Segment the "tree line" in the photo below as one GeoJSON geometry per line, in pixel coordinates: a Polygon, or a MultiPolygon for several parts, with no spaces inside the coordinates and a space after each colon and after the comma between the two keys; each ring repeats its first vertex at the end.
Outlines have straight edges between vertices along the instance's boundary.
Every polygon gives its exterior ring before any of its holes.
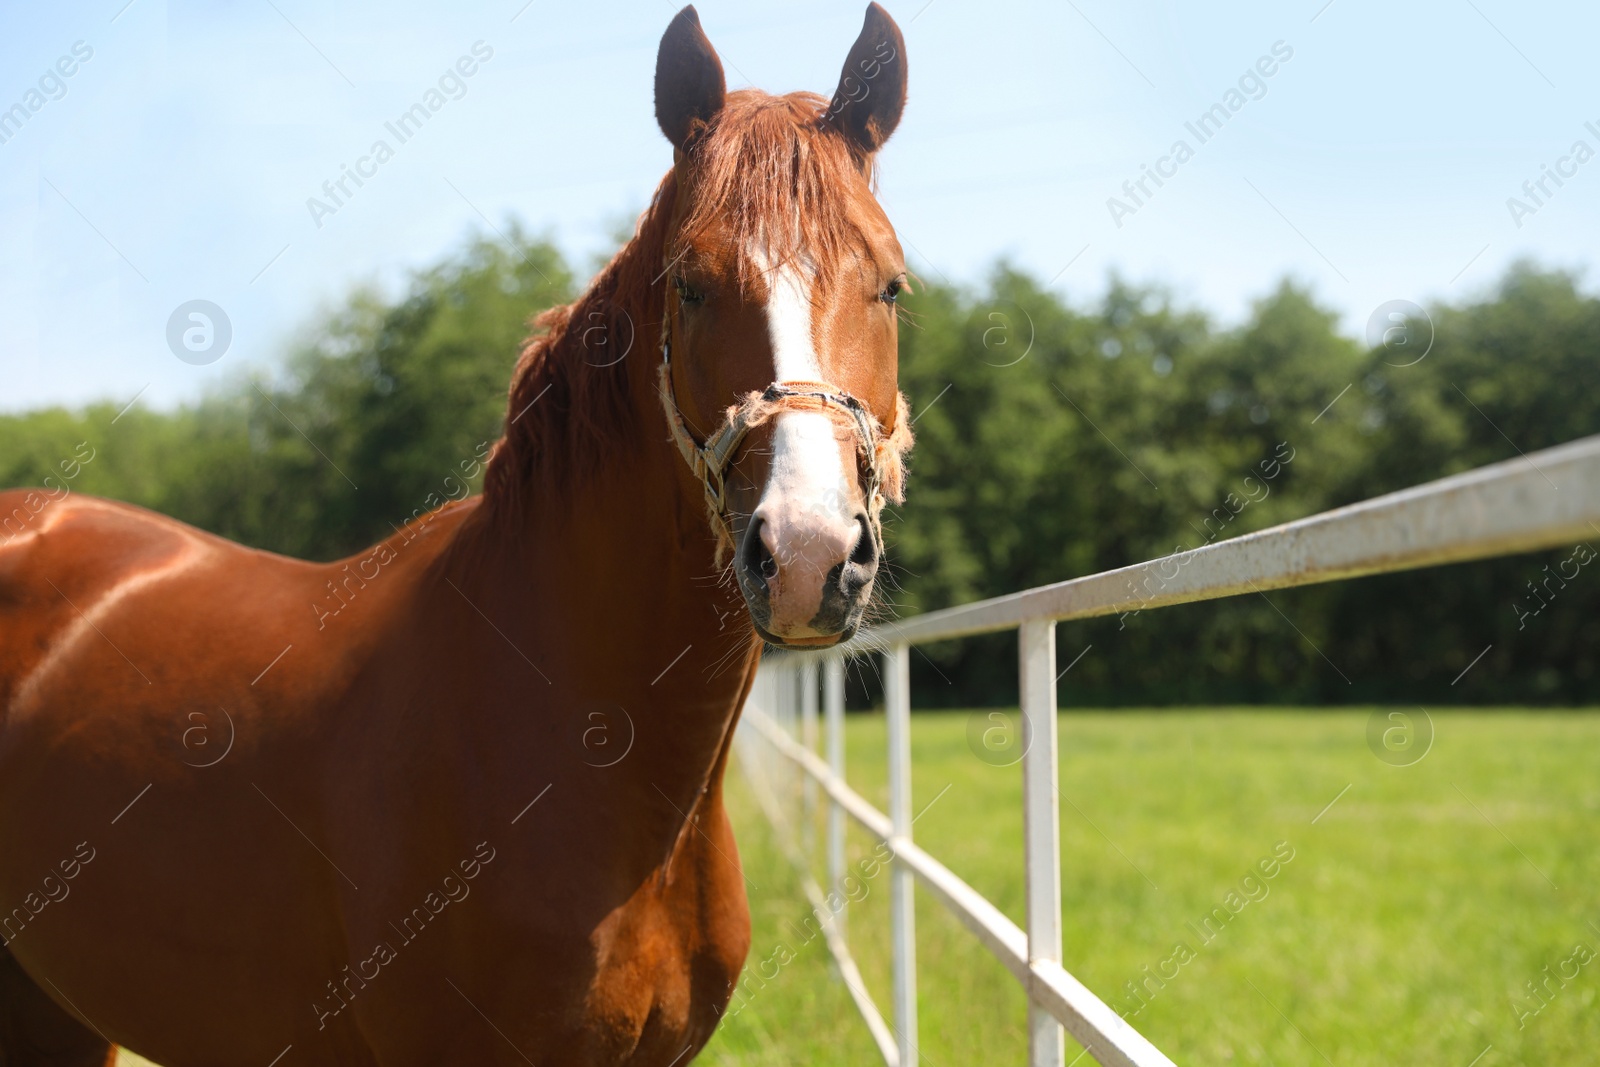
{"type": "MultiPolygon", "coordinates": [[[[1410,349],[1369,348],[1346,337],[1306,287],[1287,281],[1255,303],[1244,323],[1226,328],[1162,290],[1115,279],[1093,304],[1076,304],[1004,264],[976,287],[917,281],[902,298],[901,378],[916,417],[909,500],[890,517],[886,609],[907,615],[1155,558],[1600,432],[1600,304],[1568,273],[1519,264],[1477,300],[1431,307],[1410,349]]],[[[324,560],[355,553],[419,513],[476,490],[485,452],[505,418],[505,390],[530,314],[574,296],[578,277],[554,245],[513,231],[507,243],[474,240],[415,277],[397,300],[363,288],[308,327],[284,358],[170,412],[105,403],[0,416],[0,485],[96,494],[138,503],[255,547],[324,560]]],[[[1137,613],[1059,627],[1062,705],[1216,702],[1580,703],[1600,698],[1600,531],[1593,540],[1546,553],[1137,613]]],[[[920,648],[912,661],[918,704],[982,706],[1015,700],[1015,637],[1000,635],[920,648]]],[[[855,696],[872,698],[874,671],[853,673],[855,696]]]]}

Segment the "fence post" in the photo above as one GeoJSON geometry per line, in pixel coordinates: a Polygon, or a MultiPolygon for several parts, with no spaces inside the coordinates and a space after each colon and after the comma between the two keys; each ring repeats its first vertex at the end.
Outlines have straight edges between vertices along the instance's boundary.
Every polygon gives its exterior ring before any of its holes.
{"type": "MultiPolygon", "coordinates": [[[[842,783],[845,779],[844,742],[844,661],[842,656],[831,656],[825,661],[823,688],[826,756],[830,769],[842,783]]],[[[844,885],[845,859],[845,813],[843,807],[830,797],[827,837],[827,859],[828,881],[831,890],[841,902],[846,899],[844,885]]],[[[840,934],[844,933],[845,911],[842,905],[833,920],[840,934]]]]}
{"type": "MultiPolygon", "coordinates": [[[[914,902],[914,872],[897,856],[892,862],[890,895],[894,1014],[898,1034],[900,1064],[909,1067],[919,1064],[917,1008],[914,902]]],[[[884,654],[888,757],[889,814],[892,834],[908,841],[912,835],[912,801],[910,740],[909,645],[896,644],[884,654]]]]}
{"type": "MultiPolygon", "coordinates": [[[[796,666],[792,663],[786,663],[781,675],[779,704],[781,711],[781,724],[784,734],[792,739],[798,739],[797,706],[798,696],[796,666]]],[[[798,799],[799,781],[803,776],[799,769],[786,761],[780,761],[786,764],[779,780],[782,799],[787,811],[791,812],[798,799]]]]}
{"type": "MultiPolygon", "coordinates": [[[[1062,961],[1059,816],[1058,812],[1057,703],[1055,662],[1055,622],[1026,622],[1019,628],[1019,678],[1022,740],[1026,747],[1022,756],[1028,952],[1030,961],[1062,961]]],[[[1064,1053],[1062,1025],[1030,997],[1028,1013],[1029,1067],[1062,1067],[1064,1053]]]]}
{"type": "MultiPolygon", "coordinates": [[[[819,666],[815,659],[807,658],[800,666],[800,705],[801,719],[800,739],[803,746],[813,753],[818,752],[819,666]]],[[[802,834],[801,846],[809,865],[814,862],[816,831],[816,808],[817,782],[808,774],[802,774],[802,834]]]]}

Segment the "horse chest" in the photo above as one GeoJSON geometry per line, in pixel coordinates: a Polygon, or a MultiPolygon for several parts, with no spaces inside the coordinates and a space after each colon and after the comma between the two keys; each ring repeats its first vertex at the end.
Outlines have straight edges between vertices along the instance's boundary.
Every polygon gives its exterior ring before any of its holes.
{"type": "Polygon", "coordinates": [[[728,856],[733,854],[731,835],[723,826],[726,856],[708,848],[687,849],[674,856],[669,868],[641,888],[596,931],[595,944],[600,956],[588,1000],[591,1019],[603,1027],[619,1027],[633,1034],[633,1050],[621,1061],[632,1064],[667,1064],[708,1040],[727,1007],[748,951],[750,939],[748,908],[741,875],[728,856]]]}

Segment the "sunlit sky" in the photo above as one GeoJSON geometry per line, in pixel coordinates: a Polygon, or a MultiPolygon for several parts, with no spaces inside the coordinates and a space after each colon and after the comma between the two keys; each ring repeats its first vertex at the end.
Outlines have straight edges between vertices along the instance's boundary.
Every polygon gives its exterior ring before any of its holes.
{"type": "MultiPolygon", "coordinates": [[[[361,282],[397,289],[409,272],[512,217],[555,240],[583,270],[645,201],[671,160],[652,113],[653,54],[674,2],[313,3],[308,0],[100,1],[0,6],[0,110],[21,103],[28,118],[0,133],[0,403],[3,411],[107,399],[170,407],[250,367],[272,367],[299,330],[361,282]],[[335,214],[314,220],[306,202],[385,134],[384,129],[477,44],[493,56],[335,214]],[[167,321],[180,303],[211,300],[230,318],[233,341],[223,358],[201,367],[177,359],[167,345],[167,321]]],[[[1507,0],[1307,0],[1231,3],[916,0],[888,5],[906,33],[912,95],[901,127],[882,156],[882,198],[919,275],[974,285],[1006,257],[1084,307],[1103,292],[1110,273],[1170,286],[1180,300],[1234,323],[1285,274],[1305,281],[1357,337],[1373,309],[1391,299],[1460,301],[1482,293],[1519,256],[1570,269],[1587,267],[1600,213],[1600,161],[1577,162],[1574,141],[1600,151],[1600,8],[1568,2],[1532,7],[1507,0]],[[1204,144],[1187,126],[1214,104],[1242,104],[1204,144]],[[1170,175],[1132,199],[1122,186],[1158,165],[1170,175]],[[1532,201],[1522,185],[1559,166],[1564,176],[1532,201]],[[1272,73],[1227,96],[1264,56],[1272,73]],[[1194,157],[1161,162],[1181,138],[1194,157]],[[1108,197],[1136,208],[1114,220],[1108,197]],[[1513,219],[1510,196],[1533,209],[1513,219]]],[[[734,87],[831,92],[865,9],[857,0],[793,3],[706,0],[697,6],[734,87]]]]}

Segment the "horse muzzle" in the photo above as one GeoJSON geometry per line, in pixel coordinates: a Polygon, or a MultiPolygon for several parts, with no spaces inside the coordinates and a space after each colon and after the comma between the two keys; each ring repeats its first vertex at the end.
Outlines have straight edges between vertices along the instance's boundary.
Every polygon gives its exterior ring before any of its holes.
{"type": "Polygon", "coordinates": [[[858,628],[870,596],[882,553],[875,526],[865,512],[842,516],[819,508],[799,508],[765,500],[747,522],[734,562],[734,570],[758,634],[772,645],[805,647],[828,646],[850,639],[858,628]]]}

